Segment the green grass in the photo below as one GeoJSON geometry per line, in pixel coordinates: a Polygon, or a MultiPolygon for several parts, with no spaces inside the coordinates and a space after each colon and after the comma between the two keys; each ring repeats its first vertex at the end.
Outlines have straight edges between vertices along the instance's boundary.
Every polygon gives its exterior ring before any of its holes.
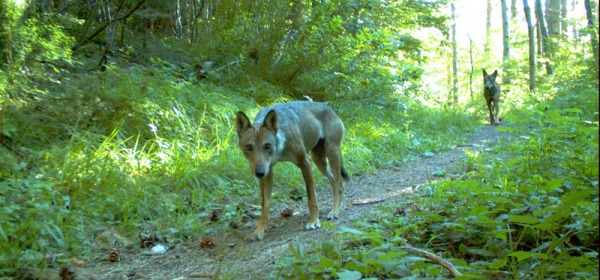
{"type": "MultiPolygon", "coordinates": [[[[243,110],[252,116],[262,107],[292,99],[286,89],[247,75],[223,76],[213,82],[187,81],[173,69],[157,64],[143,67],[110,68],[105,72],[72,75],[61,89],[30,98],[3,98],[0,113],[0,204],[0,275],[13,275],[23,268],[47,268],[45,254],[59,254],[59,262],[67,262],[70,258],[93,259],[98,233],[109,230],[134,239],[140,234],[154,234],[175,242],[201,236],[215,225],[209,223],[210,212],[220,208],[224,222],[236,221],[240,216],[235,206],[242,202],[260,204],[253,190],[256,183],[237,147],[233,121],[236,111],[243,110]]],[[[507,93],[502,112],[510,138],[497,147],[497,155],[469,150],[460,181],[443,181],[424,188],[419,196],[407,197],[405,204],[420,204],[424,210],[400,217],[393,213],[404,205],[387,205],[378,210],[377,223],[358,222],[354,228],[338,228],[339,236],[333,243],[316,245],[323,250],[310,256],[303,255],[299,244],[278,262],[282,275],[356,276],[409,277],[444,275],[445,271],[406,250],[406,244],[439,252],[468,276],[526,278],[540,275],[557,278],[597,276],[598,212],[598,89],[585,85],[586,77],[580,73],[574,86],[569,86],[559,77],[535,95],[516,86],[507,93]],[[333,247],[345,258],[325,255],[333,247]],[[359,240],[356,246],[345,246],[349,240],[359,240]]],[[[471,133],[486,123],[484,105],[479,101],[456,107],[431,107],[402,95],[389,94],[387,98],[357,99],[359,92],[351,92],[331,104],[345,122],[347,131],[343,147],[345,165],[351,174],[368,173],[464,144],[471,133]]],[[[291,164],[278,165],[278,176],[289,178],[284,185],[301,189],[302,178],[291,164]]]]}
{"type": "Polygon", "coordinates": [[[337,233],[335,240],[314,244],[316,249],[310,255],[304,253],[302,244],[291,244],[288,254],[280,258],[277,264],[282,277],[300,279],[327,279],[333,277],[356,279],[362,277],[391,278],[435,278],[449,275],[445,269],[414,251],[413,247],[422,248],[453,264],[464,278],[588,279],[598,277],[599,226],[598,202],[598,89],[573,84],[572,86],[548,87],[552,92],[541,92],[522,99],[522,106],[510,108],[510,121],[498,129],[508,133],[508,137],[496,145],[492,153],[479,150],[467,151],[467,159],[461,164],[462,174],[459,180],[445,180],[422,187],[413,195],[407,195],[402,203],[384,205],[374,210],[373,220],[356,222],[351,228],[328,226],[337,233]]]}
{"type": "MultiPolygon", "coordinates": [[[[44,254],[63,254],[63,262],[72,257],[90,257],[95,234],[103,229],[112,229],[134,239],[140,232],[153,232],[174,241],[202,235],[210,226],[204,223],[211,210],[237,204],[249,197],[257,205],[259,198],[252,195],[256,182],[246,171],[249,167],[237,149],[233,123],[235,112],[242,109],[252,116],[263,106],[287,100],[282,89],[249,77],[239,80],[241,84],[236,88],[210,83],[196,83],[170,77],[173,73],[157,67],[132,67],[128,69],[111,68],[103,73],[74,76],[62,93],[50,93],[36,100],[11,104],[9,99],[4,101],[0,116],[3,126],[3,144],[1,148],[0,187],[2,203],[0,229],[0,261],[3,275],[8,275],[23,267],[45,267],[44,254]]],[[[467,113],[460,108],[432,109],[406,99],[399,98],[391,103],[403,106],[383,106],[351,101],[334,103],[347,128],[343,153],[347,167],[351,173],[373,172],[378,168],[391,166],[414,158],[427,152],[438,152],[464,142],[469,133],[479,126],[479,114],[467,113]]],[[[279,176],[290,178],[285,184],[300,188],[303,180],[292,166],[283,164],[277,167],[279,176]]],[[[234,220],[236,209],[232,208],[224,216],[234,220]]]]}

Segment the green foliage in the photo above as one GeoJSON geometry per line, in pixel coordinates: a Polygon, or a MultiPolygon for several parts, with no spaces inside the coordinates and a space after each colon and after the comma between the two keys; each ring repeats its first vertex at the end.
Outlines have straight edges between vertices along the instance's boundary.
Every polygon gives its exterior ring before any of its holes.
{"type": "Polygon", "coordinates": [[[511,117],[511,123],[499,128],[509,134],[494,148],[495,154],[480,150],[468,151],[461,179],[440,182],[419,188],[414,194],[406,196],[401,203],[389,204],[375,210],[369,223],[358,222],[351,228],[329,228],[336,232],[336,240],[315,244],[313,254],[299,254],[299,244],[291,248],[291,253],[279,260],[280,276],[299,279],[345,277],[356,279],[363,277],[393,278],[416,277],[438,277],[446,274],[443,268],[406,249],[406,244],[426,248],[454,264],[465,278],[598,278],[598,246],[599,236],[598,135],[597,90],[589,88],[572,95],[573,88],[581,88],[579,83],[571,87],[560,87],[553,93],[543,93],[525,101],[525,107],[514,111],[516,115],[511,117]],[[541,97],[554,97],[542,103],[538,101],[541,97]]]}
{"type": "Polygon", "coordinates": [[[66,33],[61,23],[54,19],[42,19],[35,17],[24,11],[26,9],[16,4],[11,6],[12,1],[8,1],[6,5],[5,18],[3,33],[6,32],[2,38],[8,41],[3,43],[9,48],[2,50],[11,52],[10,59],[2,62],[9,62],[12,69],[18,69],[24,67],[30,67],[36,62],[42,62],[46,63],[59,61],[66,61],[70,59],[71,55],[71,47],[75,40],[66,33]]]}
{"type": "MultiPolygon", "coordinates": [[[[4,47],[0,79],[0,275],[9,277],[26,268],[46,269],[53,255],[59,265],[73,257],[94,261],[107,244],[102,241],[103,232],[113,232],[132,240],[141,235],[157,235],[173,244],[243,220],[239,206],[244,202],[259,204],[255,183],[236,145],[233,117],[240,109],[253,116],[259,108],[287,100],[309,98],[330,103],[346,124],[343,155],[348,169],[353,175],[390,167],[460,145],[486,118],[482,101],[446,108],[438,95],[425,88],[437,82],[423,81],[429,51],[443,52],[438,45],[411,36],[419,28],[434,28],[447,35],[443,10],[446,1],[407,0],[403,1],[296,1],[288,2],[218,1],[218,8],[201,11],[202,16],[172,37],[168,3],[148,1],[149,8],[135,13],[129,20],[116,22],[125,39],[122,45],[113,45],[106,70],[98,73],[98,49],[107,47],[105,38],[72,52],[79,31],[102,26],[106,18],[93,14],[103,9],[97,6],[45,14],[36,6],[12,7],[0,14],[3,21],[0,37],[4,47]],[[216,62],[204,81],[193,74],[194,64],[209,60],[216,62]],[[212,210],[222,211],[220,223],[209,222],[212,210]],[[257,50],[258,60],[250,60],[248,53],[257,50]]],[[[374,219],[358,221],[354,226],[336,229],[336,239],[316,244],[308,253],[305,243],[295,242],[287,255],[278,262],[281,276],[292,278],[445,277],[446,271],[410,250],[410,244],[427,249],[454,263],[468,277],[505,278],[593,278],[598,276],[598,104],[597,77],[588,74],[589,58],[567,48],[556,55],[556,76],[541,76],[539,91],[532,95],[528,92],[523,55],[508,63],[512,85],[505,85],[503,108],[508,136],[491,154],[478,150],[468,151],[460,179],[424,186],[401,203],[376,209],[374,219]]],[[[294,165],[281,164],[277,175],[287,179],[286,185],[300,186],[303,180],[294,165]]],[[[283,197],[274,193],[275,203],[283,197]]]]}
{"type": "MultiPolygon", "coordinates": [[[[3,180],[0,184],[0,202],[3,206],[0,210],[0,251],[0,263],[2,263],[0,274],[4,275],[19,267],[34,267],[45,268],[44,253],[50,250],[61,251],[68,249],[62,227],[63,223],[62,219],[67,215],[67,209],[55,204],[63,201],[63,197],[53,188],[51,184],[32,174],[29,178],[22,178],[11,180],[3,180]]],[[[22,162],[20,168],[27,169],[26,163],[22,162]]]]}
{"type": "Polygon", "coordinates": [[[394,85],[411,83],[419,85],[422,71],[420,62],[424,61],[422,42],[411,35],[411,31],[421,28],[436,28],[446,32],[445,17],[440,11],[446,1],[419,1],[412,0],[389,3],[374,1],[294,1],[290,3],[253,2],[241,1],[220,3],[218,11],[211,11],[215,19],[203,19],[196,24],[200,39],[190,46],[190,52],[196,52],[201,59],[216,61],[230,70],[243,71],[274,84],[286,87],[295,98],[306,95],[316,100],[347,99],[381,98],[394,89],[394,85]],[[248,57],[250,52],[256,52],[256,62],[248,57]],[[391,75],[390,68],[402,69],[391,75]]]}
{"type": "Polygon", "coordinates": [[[41,94],[46,94],[51,84],[57,83],[53,75],[63,71],[62,67],[66,67],[72,64],[71,58],[72,54],[71,47],[74,42],[73,37],[68,34],[59,20],[54,18],[40,18],[29,15],[24,4],[13,1],[2,1],[3,9],[0,9],[2,24],[0,31],[0,45],[2,49],[0,53],[0,105],[4,105],[10,97],[20,100],[30,98],[34,98],[41,94]]]}
{"type": "Polygon", "coordinates": [[[360,163],[360,165],[349,168],[359,170],[394,166],[430,153],[434,153],[451,148],[466,141],[469,134],[476,128],[478,116],[471,114],[460,108],[448,108],[436,109],[428,107],[404,97],[399,97],[395,102],[380,101],[380,105],[372,104],[360,111],[354,109],[361,104],[357,102],[351,102],[349,107],[341,106],[338,110],[350,127],[345,141],[351,144],[344,146],[344,153],[351,154],[352,159],[360,159],[356,162],[352,162],[350,166],[360,163]],[[350,107],[353,111],[347,111],[350,107]]]}
{"type": "MultiPolygon", "coordinates": [[[[250,100],[265,98],[277,103],[278,87],[253,79],[239,79],[242,90],[180,78],[169,64],[157,61],[154,67],[109,68],[104,72],[78,76],[60,95],[43,98],[39,102],[17,103],[0,111],[2,123],[2,161],[8,163],[0,166],[1,183],[4,201],[2,230],[7,254],[1,257],[8,276],[19,268],[32,263],[41,268],[45,262],[44,255],[61,252],[65,257],[92,254],[98,245],[93,242],[99,233],[114,228],[123,235],[135,238],[141,231],[155,233],[174,242],[196,236],[216,225],[208,225],[210,212],[215,209],[223,210],[223,223],[236,221],[240,218],[235,205],[245,196],[258,203],[259,198],[254,195],[255,182],[250,175],[240,176],[240,171],[247,168],[236,147],[233,117],[239,109],[254,115],[261,106],[250,100]],[[32,235],[20,235],[24,230],[32,235]],[[44,220],[40,225],[33,221],[44,220]]],[[[471,120],[474,116],[452,109],[437,111],[414,102],[398,101],[356,109],[365,105],[354,102],[339,102],[334,104],[346,123],[348,131],[344,152],[350,172],[363,172],[405,161],[409,157],[442,150],[457,144],[456,132],[467,133],[477,124],[471,120]],[[399,108],[406,113],[397,114],[399,108]],[[435,120],[443,116],[444,121],[435,120]]],[[[301,176],[293,166],[282,164],[278,169],[278,176],[291,178],[286,184],[302,185],[301,176]]]]}
{"type": "Polygon", "coordinates": [[[60,60],[68,60],[71,56],[71,47],[75,40],[65,33],[62,26],[58,24],[50,22],[40,22],[36,19],[28,19],[18,31],[16,35],[20,38],[14,46],[18,51],[14,57],[18,61],[28,64],[33,61],[50,62],[60,60]]]}

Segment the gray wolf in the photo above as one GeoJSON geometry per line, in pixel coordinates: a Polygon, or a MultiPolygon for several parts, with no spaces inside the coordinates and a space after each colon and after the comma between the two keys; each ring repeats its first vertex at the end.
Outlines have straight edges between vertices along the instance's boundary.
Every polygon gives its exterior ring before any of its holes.
{"type": "Polygon", "coordinates": [[[496,70],[489,76],[484,68],[483,70],[484,86],[484,95],[489,113],[490,123],[495,125],[499,124],[500,120],[498,117],[499,111],[499,98],[501,90],[500,85],[496,82],[496,78],[499,72],[496,70]]]}
{"type": "Polygon", "coordinates": [[[333,219],[339,218],[343,188],[342,178],[348,179],[348,175],[343,165],[341,151],[341,144],[344,132],[344,124],[332,109],[323,103],[304,101],[294,101],[289,103],[279,104],[260,110],[252,124],[246,114],[240,111],[236,116],[236,129],[239,147],[249,163],[253,173],[259,180],[262,202],[261,215],[256,229],[248,238],[254,241],[263,239],[269,220],[269,210],[273,181],[273,168],[277,162],[291,162],[300,168],[305,182],[308,201],[309,219],[305,229],[310,230],[321,228],[318,212],[318,203],[316,198],[309,151],[315,164],[323,175],[327,177],[333,188],[333,198],[332,209],[326,218],[333,219]]]}

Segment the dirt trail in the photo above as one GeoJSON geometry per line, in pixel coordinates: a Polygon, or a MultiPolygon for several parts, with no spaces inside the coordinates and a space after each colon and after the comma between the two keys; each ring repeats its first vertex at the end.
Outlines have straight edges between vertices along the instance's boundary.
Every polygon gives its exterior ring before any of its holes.
{"type": "MultiPolygon", "coordinates": [[[[333,232],[325,229],[313,231],[304,231],[304,225],[307,219],[307,210],[304,201],[295,202],[290,199],[285,204],[277,201],[272,206],[270,227],[264,240],[257,242],[249,242],[245,238],[255,227],[257,220],[252,220],[238,228],[234,229],[225,225],[208,233],[213,240],[214,247],[201,249],[202,237],[176,245],[163,255],[152,255],[141,251],[137,245],[121,251],[124,257],[121,262],[115,263],[100,260],[80,266],[73,265],[70,269],[76,273],[78,279],[211,279],[220,268],[221,276],[233,274],[244,279],[266,279],[277,270],[273,262],[289,250],[289,244],[301,243],[305,248],[309,248],[314,241],[333,239],[333,232]],[[286,219],[279,214],[286,207],[294,210],[294,215],[286,219]]],[[[464,150],[486,150],[501,137],[494,126],[487,125],[473,134],[467,144],[442,153],[405,163],[395,168],[382,170],[375,174],[351,178],[345,185],[344,207],[339,220],[331,221],[335,226],[350,225],[372,213],[373,204],[398,201],[415,187],[438,179],[433,174],[452,174],[457,163],[464,158],[464,150]]],[[[318,195],[322,221],[331,205],[331,188],[321,186],[318,195]]],[[[58,279],[58,268],[47,271],[52,278],[58,279]]]]}

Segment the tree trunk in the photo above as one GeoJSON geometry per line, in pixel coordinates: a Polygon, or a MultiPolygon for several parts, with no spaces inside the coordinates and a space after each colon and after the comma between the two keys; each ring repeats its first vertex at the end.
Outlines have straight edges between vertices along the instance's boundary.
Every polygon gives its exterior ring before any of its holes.
{"type": "Polygon", "coordinates": [[[561,31],[563,35],[566,35],[568,31],[567,9],[567,0],[561,0],[560,2],[560,6],[561,24],[561,31]]]}
{"type": "Polygon", "coordinates": [[[516,2],[518,1],[514,0],[511,0],[511,20],[513,20],[514,21],[516,17],[517,13],[517,9],[516,2]]]}
{"type": "Polygon", "coordinates": [[[584,0],[585,7],[586,11],[586,15],[588,23],[588,27],[590,31],[592,51],[595,61],[596,78],[598,74],[598,69],[600,61],[599,58],[598,34],[597,15],[594,15],[594,10],[596,10],[597,4],[595,1],[588,0],[584,0]]]}
{"type": "Polygon", "coordinates": [[[177,40],[181,40],[184,38],[183,19],[183,11],[182,13],[183,8],[181,2],[181,0],[177,0],[170,6],[171,10],[171,26],[173,26],[173,32],[177,40]]]}
{"type": "Polygon", "coordinates": [[[530,8],[527,0],[523,0],[524,10],[526,20],[528,28],[529,44],[529,79],[530,79],[529,83],[529,87],[530,91],[534,91],[536,86],[536,77],[535,70],[536,72],[535,51],[534,28],[532,24],[530,8]]]}
{"type": "Polygon", "coordinates": [[[12,46],[11,29],[9,23],[10,19],[9,14],[9,1],[0,0],[0,20],[3,24],[0,24],[0,67],[12,64],[12,46]]]}
{"type": "Polygon", "coordinates": [[[560,25],[561,21],[560,14],[560,0],[546,0],[546,22],[549,36],[554,39],[557,38],[560,33],[561,28],[560,25]]]}
{"type": "Polygon", "coordinates": [[[453,77],[452,86],[452,100],[454,105],[458,105],[458,76],[457,63],[458,59],[456,33],[456,14],[454,2],[452,0],[451,4],[452,22],[452,46],[453,50],[452,73],[453,77]]]}
{"type": "Polygon", "coordinates": [[[473,54],[473,41],[469,35],[467,34],[468,35],[469,43],[469,47],[470,67],[469,85],[470,93],[470,97],[472,101],[474,99],[473,84],[474,67],[473,54]]]}
{"type": "Polygon", "coordinates": [[[90,41],[107,28],[108,28],[110,24],[114,24],[114,22],[127,19],[128,18],[138,9],[139,9],[146,0],[139,0],[139,1],[136,6],[129,11],[129,12],[124,15],[117,18],[111,20],[111,22],[108,22],[101,26],[91,35],[75,44],[72,48],[73,51],[77,50],[80,47],[90,41]]]}
{"type": "Polygon", "coordinates": [[[535,0],[535,13],[541,33],[541,38],[542,38],[540,46],[541,55],[547,58],[545,63],[547,75],[553,75],[553,70],[550,61],[553,56],[553,49],[550,40],[548,31],[546,27],[541,2],[541,0],[535,0]]]}
{"type": "Polygon", "coordinates": [[[486,35],[485,39],[484,52],[486,57],[489,57],[490,50],[491,48],[491,23],[492,9],[491,0],[487,0],[487,4],[486,11],[487,15],[486,22],[486,35]]]}
{"type": "Polygon", "coordinates": [[[541,33],[540,26],[539,22],[535,24],[536,40],[536,54],[541,57],[543,52],[542,49],[542,37],[541,33]]]}
{"type": "MultiPolygon", "coordinates": [[[[580,43],[580,36],[579,31],[580,27],[575,23],[573,23],[572,25],[571,23],[572,31],[572,35],[575,41],[575,43],[578,47],[580,43]]],[[[574,14],[577,8],[577,1],[579,0],[572,0],[571,3],[571,12],[574,14]]]]}
{"type": "Polygon", "coordinates": [[[507,67],[509,66],[510,56],[510,43],[509,22],[508,9],[507,4],[507,0],[501,0],[501,4],[503,27],[503,65],[502,67],[504,75],[503,76],[503,83],[506,84],[510,83],[509,75],[506,75],[507,71],[507,67]]]}
{"type": "Polygon", "coordinates": [[[193,2],[192,0],[193,6],[192,8],[193,12],[193,20],[192,25],[193,23],[192,30],[192,41],[197,41],[195,40],[199,38],[198,33],[199,21],[201,13],[201,4],[200,7],[198,1],[194,0],[193,2]]]}

